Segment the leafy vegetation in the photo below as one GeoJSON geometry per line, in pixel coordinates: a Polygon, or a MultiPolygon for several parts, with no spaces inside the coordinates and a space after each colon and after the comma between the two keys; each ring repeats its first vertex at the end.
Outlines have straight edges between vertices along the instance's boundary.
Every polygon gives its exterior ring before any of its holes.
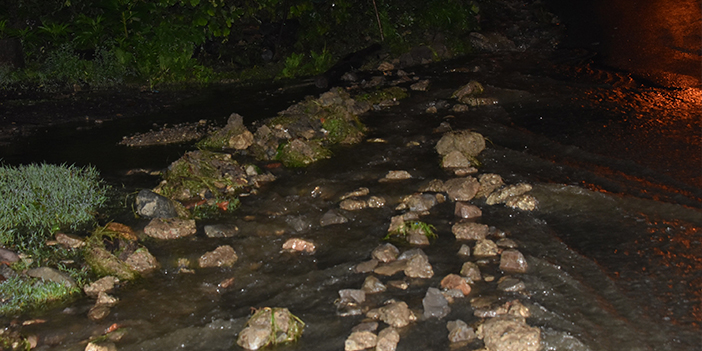
{"type": "Polygon", "coordinates": [[[43,247],[45,241],[53,232],[63,229],[78,230],[93,224],[95,212],[106,200],[106,187],[101,183],[97,170],[92,167],[79,168],[74,166],[60,166],[44,164],[38,165],[33,164],[18,167],[0,166],[0,245],[13,246],[28,253],[35,252],[43,247]]]}
{"type": "Polygon", "coordinates": [[[422,233],[429,239],[435,239],[438,237],[435,232],[436,228],[432,225],[421,221],[406,221],[394,231],[388,233],[382,240],[388,240],[394,237],[406,238],[410,233],[414,231],[418,231],[422,233]]]}
{"type": "Polygon", "coordinates": [[[394,0],[377,2],[377,10],[370,2],[301,0],[293,2],[281,0],[252,1],[248,0],[169,0],[151,1],[129,0],[24,0],[0,3],[0,39],[13,38],[21,41],[26,68],[10,72],[0,72],[0,86],[23,85],[29,87],[58,88],[86,84],[92,87],[109,87],[115,84],[135,83],[153,86],[166,83],[193,82],[205,83],[217,79],[275,76],[288,77],[316,74],[328,69],[336,59],[381,40],[396,53],[425,42],[440,32],[456,49],[465,45],[460,38],[466,38],[466,33],[477,28],[476,16],[479,10],[476,2],[456,0],[394,0]],[[274,66],[274,71],[263,66],[274,66]]]}

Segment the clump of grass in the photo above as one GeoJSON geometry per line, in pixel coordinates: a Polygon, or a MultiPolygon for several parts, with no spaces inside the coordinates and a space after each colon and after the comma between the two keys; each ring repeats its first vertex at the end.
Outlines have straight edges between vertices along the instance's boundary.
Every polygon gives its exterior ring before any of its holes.
{"type": "Polygon", "coordinates": [[[69,287],[63,284],[39,279],[19,276],[15,276],[9,278],[0,284],[0,315],[10,316],[18,314],[23,311],[33,310],[51,307],[68,300],[80,293],[80,287],[69,287]]]}
{"type": "Polygon", "coordinates": [[[400,100],[406,98],[408,95],[407,91],[403,88],[394,86],[387,88],[373,91],[373,92],[361,94],[354,98],[358,101],[367,101],[372,104],[378,104],[384,101],[391,100],[400,100]]]}
{"type": "MultiPolygon", "coordinates": [[[[277,308],[265,307],[256,311],[249,320],[245,329],[240,334],[238,344],[242,347],[246,345],[259,347],[296,342],[301,336],[305,327],[305,323],[298,317],[294,315],[286,308],[277,308]],[[248,335],[251,334],[248,329],[263,331],[268,332],[268,336],[266,340],[258,340],[251,344],[247,344],[248,335]]],[[[257,337],[261,337],[263,332],[253,332],[257,337]]]]}
{"type": "Polygon", "coordinates": [[[389,240],[393,237],[405,238],[413,231],[421,231],[429,239],[434,239],[439,238],[435,232],[436,228],[432,225],[421,221],[406,221],[396,229],[388,233],[382,240],[389,240]]]}
{"type": "Polygon", "coordinates": [[[80,168],[66,165],[31,164],[17,167],[0,166],[0,244],[7,246],[14,246],[21,250],[31,250],[43,245],[44,241],[55,231],[63,229],[77,230],[93,223],[97,209],[105,203],[107,186],[103,185],[95,168],[91,167],[80,168]]]}

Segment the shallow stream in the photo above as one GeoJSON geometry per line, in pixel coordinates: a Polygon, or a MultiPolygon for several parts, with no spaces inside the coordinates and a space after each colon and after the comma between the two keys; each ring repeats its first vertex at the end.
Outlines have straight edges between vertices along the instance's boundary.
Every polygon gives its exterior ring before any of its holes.
{"type": "MultiPolygon", "coordinates": [[[[382,138],[385,142],[367,142],[334,150],[334,157],[303,169],[272,169],[278,180],[264,187],[259,194],[243,198],[240,211],[221,221],[239,226],[237,237],[214,239],[203,234],[170,242],[148,241],[144,243],[163,266],[159,274],[121,288],[114,294],[121,300],[104,320],[95,323],[86,317],[92,302],[85,297],[67,308],[40,316],[48,321],[22,329],[39,336],[41,350],[83,350],[86,340],[116,323],[127,332],[117,344],[119,350],[235,350],[236,337],[254,307],[287,307],[307,324],[302,339],[282,350],[341,350],[353,326],[361,322],[362,316],[339,317],[335,304],[340,289],[359,289],[366,275],[354,273],[354,266],[369,259],[372,250],[382,243],[398,200],[432,179],[449,179],[453,175],[440,169],[434,146],[442,134],[431,131],[445,121],[455,130],[470,128],[485,135],[490,141],[481,155],[481,173],[499,173],[507,183],[530,182],[540,207],[534,213],[474,201],[483,211],[482,221],[516,241],[531,266],[527,274],[515,275],[527,285],[522,293],[498,292],[495,287],[503,272],[490,260],[480,269],[497,278],[494,282],[476,282],[469,297],[452,302],[450,315],[441,320],[420,320],[401,330],[398,350],[450,350],[445,322],[461,318],[470,325],[479,321],[469,300],[482,295],[504,301],[519,299],[533,314],[526,322],[541,329],[544,350],[700,350],[702,327],[702,206],[699,109],[702,93],[698,88],[668,89],[647,86],[627,76],[537,55],[515,55],[477,56],[410,70],[418,77],[432,81],[428,92],[412,92],[400,105],[367,113],[361,119],[371,129],[366,138],[382,138]],[[473,79],[480,81],[498,104],[456,113],[440,108],[437,114],[425,113],[426,108],[448,100],[453,90],[473,79]],[[386,207],[345,213],[349,223],[321,227],[319,220],[329,209],[338,208],[339,196],[361,187],[387,200],[386,207]],[[178,273],[177,258],[196,258],[224,243],[233,246],[240,258],[231,269],[197,269],[194,274],[178,273]],[[317,244],[317,253],[303,256],[281,251],[282,242],[291,237],[303,237],[317,244]],[[384,184],[378,182],[389,170],[407,170],[413,178],[384,184]],[[220,288],[218,283],[234,277],[233,286],[220,288]]],[[[158,184],[158,178],[125,175],[130,168],[157,170],[164,168],[192,146],[129,148],[115,145],[127,131],[146,131],[154,124],[210,119],[222,124],[233,111],[245,116],[247,123],[271,116],[307,94],[320,94],[310,88],[281,89],[270,86],[236,90],[222,87],[169,113],[135,120],[63,126],[1,150],[6,163],[46,162],[94,164],[114,187],[124,186],[124,193],[158,184]]],[[[435,226],[439,238],[425,249],[436,275],[430,279],[407,279],[408,290],[392,289],[369,297],[368,306],[374,307],[391,298],[403,300],[421,316],[422,297],[448,273],[458,273],[463,262],[477,259],[457,255],[462,243],[455,240],[450,227],[456,222],[451,201],[435,206],[423,220],[435,226]]],[[[119,218],[138,229],[147,221],[119,218]]],[[[457,348],[468,350],[480,347],[479,343],[457,348]]]]}

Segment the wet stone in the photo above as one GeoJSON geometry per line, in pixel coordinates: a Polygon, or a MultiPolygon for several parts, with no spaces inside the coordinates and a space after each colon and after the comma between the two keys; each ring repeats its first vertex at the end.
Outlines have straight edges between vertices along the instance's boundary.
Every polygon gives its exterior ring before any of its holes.
{"type": "Polygon", "coordinates": [[[88,312],[88,318],[94,321],[100,320],[105,318],[106,317],[110,314],[110,306],[105,305],[95,304],[88,312]]]}
{"type": "Polygon", "coordinates": [[[131,269],[141,274],[147,274],[154,271],[158,270],[160,267],[160,265],[156,258],[144,247],[141,247],[135,251],[135,252],[128,256],[125,262],[131,269]]]}
{"type": "Polygon", "coordinates": [[[372,253],[372,257],[380,262],[386,263],[391,262],[396,260],[399,254],[399,249],[393,245],[389,243],[385,243],[375,248],[372,253]]]}
{"type": "Polygon", "coordinates": [[[347,193],[341,196],[340,200],[344,201],[343,200],[354,197],[360,197],[365,196],[369,194],[369,189],[365,187],[362,187],[347,193]]]}
{"type": "Polygon", "coordinates": [[[396,329],[392,327],[387,327],[378,333],[377,343],[375,351],[395,351],[400,340],[400,336],[396,329]]]}
{"type": "Polygon", "coordinates": [[[470,293],[472,289],[466,280],[462,277],[456,274],[449,274],[442,279],[440,284],[443,289],[455,289],[460,291],[464,297],[470,293]]]}
{"type": "Polygon", "coordinates": [[[474,252],[473,252],[475,256],[495,256],[499,253],[499,249],[495,243],[491,240],[487,239],[478,240],[474,248],[474,252]]]}
{"type": "Polygon", "coordinates": [[[378,322],[365,322],[355,326],[352,328],[352,332],[359,332],[363,331],[374,332],[377,330],[378,326],[378,322]]]}
{"type": "Polygon", "coordinates": [[[353,270],[357,273],[365,273],[372,272],[378,265],[379,261],[375,259],[372,259],[358,264],[353,270]]]}
{"type": "Polygon", "coordinates": [[[347,223],[348,219],[337,211],[332,209],[328,211],[324,214],[320,220],[320,224],[322,227],[336,224],[340,224],[347,223]]]}
{"type": "Polygon", "coordinates": [[[460,222],[452,225],[452,232],[455,236],[457,240],[481,240],[485,239],[489,232],[489,226],[483,224],[472,222],[460,222]]]}
{"type": "Polygon", "coordinates": [[[426,234],[420,227],[416,229],[410,229],[407,236],[407,240],[410,245],[417,246],[426,246],[430,245],[429,239],[426,234]]]}
{"type": "Polygon", "coordinates": [[[421,249],[414,249],[404,252],[397,260],[407,260],[407,265],[404,271],[406,276],[413,278],[431,278],[434,274],[432,266],[429,262],[428,257],[421,249]]]}
{"type": "Polygon", "coordinates": [[[402,170],[394,170],[388,172],[385,177],[379,180],[380,182],[384,182],[400,180],[404,180],[412,178],[412,176],[409,172],[402,170]]]}
{"type": "Polygon", "coordinates": [[[86,346],[84,350],[85,351],[116,351],[118,350],[115,344],[111,342],[103,341],[99,342],[89,342],[86,346]]]}
{"type": "Polygon", "coordinates": [[[423,194],[414,194],[410,196],[405,199],[404,203],[410,211],[420,212],[427,211],[433,207],[438,203],[435,195],[422,193],[423,194]]]}
{"type": "Polygon", "coordinates": [[[158,239],[162,239],[166,240],[186,237],[196,233],[196,225],[195,220],[191,220],[175,218],[153,218],[144,229],[144,233],[149,236],[158,239]]]}
{"type": "Polygon", "coordinates": [[[146,189],[142,189],[137,195],[136,202],[136,210],[139,215],[148,218],[172,218],[178,216],[175,206],[170,199],[146,189]]]}
{"type": "Polygon", "coordinates": [[[441,164],[442,168],[447,168],[451,169],[460,168],[466,168],[471,167],[471,163],[469,159],[464,156],[460,151],[455,150],[443,156],[441,164]]]}
{"type": "Polygon", "coordinates": [[[405,290],[409,288],[409,284],[406,281],[402,280],[391,280],[393,281],[388,281],[388,286],[393,288],[401,290],[405,290]]]}
{"type": "Polygon", "coordinates": [[[433,287],[428,289],[426,294],[422,301],[423,306],[424,310],[423,318],[436,318],[440,319],[446,316],[451,310],[446,299],[439,289],[433,287]]]}
{"type": "Polygon", "coordinates": [[[303,239],[297,238],[291,238],[286,241],[282,246],[283,250],[302,252],[306,253],[311,254],[315,252],[316,248],[315,244],[309,241],[303,239]]]}
{"type": "Polygon", "coordinates": [[[366,277],[362,286],[362,290],[367,294],[371,294],[378,293],[386,291],[386,287],[377,277],[373,276],[366,277]]]}
{"type": "Polygon", "coordinates": [[[505,203],[509,198],[521,195],[531,190],[532,190],[532,186],[524,183],[519,183],[521,184],[512,185],[504,187],[492,193],[488,197],[487,195],[486,204],[493,205],[501,203],[505,203]]]}
{"type": "Polygon", "coordinates": [[[446,155],[453,151],[458,151],[467,156],[475,157],[485,149],[485,139],[481,134],[465,130],[462,130],[445,133],[437,143],[436,148],[437,152],[441,155],[446,155]]]}
{"type": "Polygon", "coordinates": [[[392,301],[391,303],[378,309],[378,315],[380,320],[393,327],[397,328],[401,328],[416,320],[416,318],[409,308],[405,302],[401,301],[392,301]]]}
{"type": "Polygon", "coordinates": [[[480,270],[477,264],[476,264],[472,262],[465,262],[462,267],[460,273],[461,276],[466,277],[472,280],[473,281],[478,281],[482,280],[482,278],[480,270]]]}
{"type": "Polygon", "coordinates": [[[287,216],[285,220],[289,227],[294,231],[299,233],[304,232],[312,228],[312,223],[310,219],[305,215],[300,215],[298,216],[287,216]]]}
{"type": "Polygon", "coordinates": [[[346,199],[340,202],[339,207],[344,210],[351,211],[356,211],[364,209],[368,207],[368,203],[364,200],[352,198],[353,199],[346,199]]]}
{"type": "Polygon", "coordinates": [[[96,300],[96,305],[102,305],[106,306],[111,307],[115,306],[119,301],[119,299],[112,296],[105,292],[100,292],[96,300]]]}
{"type": "Polygon", "coordinates": [[[346,340],[344,344],[344,351],[358,351],[370,348],[375,347],[377,342],[377,337],[374,333],[367,331],[362,331],[358,332],[353,332],[346,340]]]}
{"type": "Polygon", "coordinates": [[[538,203],[535,197],[530,195],[524,194],[517,196],[511,197],[504,203],[508,207],[513,208],[525,211],[533,211],[537,209],[538,203]]]}
{"type": "Polygon", "coordinates": [[[429,85],[429,80],[422,80],[418,82],[411,85],[410,84],[410,89],[414,91],[425,91],[428,89],[429,85]]]}
{"type": "Polygon", "coordinates": [[[106,276],[84,286],[83,289],[86,294],[90,297],[95,298],[102,292],[111,292],[119,281],[119,279],[115,277],[111,276],[106,276]]]}
{"type": "Polygon", "coordinates": [[[462,244],[458,252],[458,255],[461,256],[470,257],[471,255],[470,245],[462,244]]]}
{"type": "Polygon", "coordinates": [[[472,219],[477,218],[482,216],[482,211],[477,206],[467,203],[458,201],[455,205],[455,209],[454,213],[456,217],[467,219],[472,219]]]}
{"type": "Polygon", "coordinates": [[[518,273],[526,273],[528,266],[526,259],[520,251],[512,249],[502,251],[500,262],[500,269],[507,272],[518,273]]]}
{"type": "Polygon", "coordinates": [[[419,188],[419,192],[445,192],[445,188],[444,183],[442,180],[437,179],[433,179],[419,188]]]}
{"type": "Polygon", "coordinates": [[[340,300],[340,304],[347,304],[351,303],[358,304],[365,302],[366,296],[365,291],[358,289],[343,289],[339,290],[340,300]]]}
{"type": "Polygon", "coordinates": [[[525,291],[526,287],[523,281],[513,277],[505,276],[498,281],[497,289],[503,291],[510,292],[525,291]]]}
{"type": "Polygon", "coordinates": [[[397,260],[387,264],[377,267],[372,271],[375,273],[381,275],[387,276],[391,276],[397,274],[398,272],[405,271],[408,265],[408,262],[404,260],[397,260]]]}
{"type": "Polygon", "coordinates": [[[214,267],[231,266],[238,260],[238,256],[232,247],[228,245],[217,247],[214,251],[208,252],[201,256],[198,260],[199,265],[201,268],[214,267]]]}
{"type": "Polygon", "coordinates": [[[489,173],[487,174],[482,174],[479,178],[480,188],[477,194],[476,193],[476,198],[485,197],[489,195],[494,191],[504,185],[504,181],[502,179],[500,175],[496,174],[489,173]]]}
{"type": "Polygon", "coordinates": [[[496,240],[496,245],[501,248],[503,248],[514,249],[518,247],[517,243],[514,241],[510,239],[506,238],[502,238],[497,241],[496,240]]]}
{"type": "Polygon", "coordinates": [[[367,201],[368,207],[371,208],[380,208],[384,207],[386,202],[384,198],[376,196],[371,196],[367,201]]]}
{"type": "Polygon", "coordinates": [[[454,201],[468,201],[474,198],[476,194],[480,187],[480,185],[477,180],[473,177],[467,177],[463,178],[454,178],[447,181],[444,184],[446,191],[450,199],[454,201]]]}
{"type": "Polygon", "coordinates": [[[449,321],[447,324],[447,328],[449,332],[448,338],[451,343],[465,342],[469,342],[477,338],[473,328],[470,327],[463,321],[459,319],[454,321],[449,321]]]}
{"type": "Polygon", "coordinates": [[[240,229],[235,225],[219,224],[214,224],[212,225],[205,225],[204,230],[207,237],[214,238],[233,237],[237,235],[240,229]]]}
{"type": "Polygon", "coordinates": [[[541,334],[539,329],[528,325],[523,318],[511,315],[503,315],[489,319],[478,328],[478,336],[482,338],[487,350],[514,351],[537,351],[541,349],[541,334]]]}

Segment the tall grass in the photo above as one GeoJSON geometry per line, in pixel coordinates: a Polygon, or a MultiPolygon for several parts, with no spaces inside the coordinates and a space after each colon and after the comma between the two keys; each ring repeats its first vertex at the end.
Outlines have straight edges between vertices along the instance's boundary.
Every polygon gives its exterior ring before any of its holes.
{"type": "Polygon", "coordinates": [[[43,245],[44,241],[54,232],[61,229],[77,230],[93,222],[96,211],[106,200],[106,187],[102,183],[96,169],[92,167],[79,168],[74,166],[39,164],[33,164],[16,167],[0,166],[0,244],[7,246],[14,246],[21,250],[30,250],[43,245]]]}

